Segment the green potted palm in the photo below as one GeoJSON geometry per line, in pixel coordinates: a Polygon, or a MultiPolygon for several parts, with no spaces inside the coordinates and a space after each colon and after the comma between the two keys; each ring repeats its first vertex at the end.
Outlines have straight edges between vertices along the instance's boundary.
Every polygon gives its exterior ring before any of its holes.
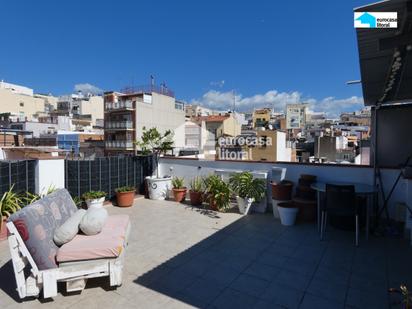
{"type": "Polygon", "coordinates": [[[184,185],[184,178],[177,177],[173,177],[172,182],[172,189],[175,201],[177,202],[181,202],[185,200],[187,189],[184,185]]]}
{"type": "Polygon", "coordinates": [[[204,182],[205,186],[205,190],[209,204],[210,208],[213,210],[226,211],[230,206],[230,189],[227,183],[226,183],[217,175],[213,174],[205,178],[204,182]]]}
{"type": "Polygon", "coordinates": [[[199,177],[195,177],[190,183],[190,188],[189,193],[191,204],[191,205],[196,206],[201,205],[203,201],[203,183],[201,178],[199,177]]]}
{"type": "Polygon", "coordinates": [[[236,194],[236,198],[238,207],[241,214],[248,214],[250,208],[254,202],[258,203],[265,197],[266,184],[264,179],[253,178],[255,177],[249,172],[234,173],[229,179],[229,184],[232,191],[236,194]]]}
{"type": "Polygon", "coordinates": [[[86,202],[88,208],[92,208],[90,207],[97,208],[102,208],[103,206],[104,201],[107,194],[106,192],[100,191],[88,191],[82,195],[83,200],[86,202]]]}
{"type": "Polygon", "coordinates": [[[115,189],[116,195],[117,206],[122,207],[129,207],[133,205],[136,188],[132,186],[123,186],[115,189]]]}
{"type": "Polygon", "coordinates": [[[0,240],[3,240],[7,238],[7,231],[6,222],[8,218],[14,213],[21,209],[22,205],[23,205],[23,201],[19,194],[13,192],[14,184],[9,190],[5,192],[0,200],[0,240]]]}
{"type": "Polygon", "coordinates": [[[139,154],[147,156],[152,154],[155,165],[156,175],[146,177],[145,180],[147,185],[149,198],[156,200],[164,200],[169,194],[171,187],[171,177],[161,177],[159,174],[159,166],[158,166],[160,155],[165,153],[173,148],[173,132],[169,129],[162,134],[154,127],[149,129],[143,128],[141,140],[135,142],[139,149],[139,154]]]}

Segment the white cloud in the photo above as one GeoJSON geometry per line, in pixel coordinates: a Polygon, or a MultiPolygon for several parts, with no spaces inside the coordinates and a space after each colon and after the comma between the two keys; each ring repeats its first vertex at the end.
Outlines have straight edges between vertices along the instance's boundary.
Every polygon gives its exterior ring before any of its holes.
{"type": "MultiPolygon", "coordinates": [[[[329,97],[319,100],[312,98],[306,98],[300,93],[296,91],[292,92],[279,92],[275,90],[270,90],[262,94],[257,94],[248,97],[244,97],[240,94],[236,94],[236,110],[242,112],[251,111],[255,108],[267,107],[276,109],[274,111],[284,111],[287,104],[301,103],[303,102],[309,104],[309,109],[316,112],[325,112],[328,117],[337,117],[342,112],[360,110],[363,106],[363,99],[360,97],[354,96],[344,99],[337,99],[333,97],[329,97]]],[[[191,100],[191,104],[198,104],[213,109],[222,111],[232,109],[233,105],[233,92],[229,91],[225,92],[214,90],[210,90],[203,94],[201,98],[191,100]]]]}
{"type": "Polygon", "coordinates": [[[225,82],[225,80],[221,80],[219,81],[213,81],[209,83],[211,85],[209,86],[216,87],[222,88],[224,86],[225,82]]]}
{"type": "Polygon", "coordinates": [[[99,94],[103,93],[103,90],[99,88],[98,87],[88,83],[82,83],[80,84],[76,84],[74,87],[74,91],[76,92],[80,91],[84,94],[99,94]]]}

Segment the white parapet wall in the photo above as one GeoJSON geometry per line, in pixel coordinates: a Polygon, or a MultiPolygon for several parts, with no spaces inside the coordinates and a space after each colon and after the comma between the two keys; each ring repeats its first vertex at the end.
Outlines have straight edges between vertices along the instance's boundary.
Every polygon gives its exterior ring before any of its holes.
{"type": "MultiPolygon", "coordinates": [[[[325,182],[363,183],[373,185],[373,167],[350,165],[326,164],[311,164],[283,162],[229,161],[217,161],[190,159],[172,158],[161,158],[159,166],[159,175],[162,176],[166,175],[184,177],[187,186],[193,177],[198,176],[204,176],[213,173],[217,169],[231,169],[247,171],[267,171],[269,182],[271,179],[271,171],[272,167],[281,167],[286,168],[286,175],[285,179],[289,180],[297,184],[301,174],[307,174],[316,175],[318,181],[325,182]]],[[[401,179],[394,191],[389,203],[389,208],[392,214],[397,203],[405,203],[408,198],[407,180],[401,179]]],[[[385,196],[387,196],[400,171],[396,169],[382,169],[382,179],[385,196]]],[[[380,198],[380,203],[382,206],[382,201],[380,198]]]]}
{"type": "Polygon", "coordinates": [[[40,160],[37,160],[36,164],[35,173],[35,193],[40,194],[47,192],[48,189],[52,187],[56,188],[56,189],[65,187],[65,168],[64,159],[44,159],[40,160]]]}

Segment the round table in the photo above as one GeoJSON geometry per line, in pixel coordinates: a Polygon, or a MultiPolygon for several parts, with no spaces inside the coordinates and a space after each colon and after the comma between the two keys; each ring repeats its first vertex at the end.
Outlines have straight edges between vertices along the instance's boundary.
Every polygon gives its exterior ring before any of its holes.
{"type": "MultiPolygon", "coordinates": [[[[370,206],[372,204],[372,200],[373,195],[377,192],[376,188],[372,185],[361,183],[337,182],[328,182],[328,184],[339,185],[353,185],[355,188],[355,193],[359,195],[364,195],[367,197],[366,210],[366,239],[368,239],[369,233],[369,228],[370,206]]],[[[317,217],[318,229],[320,232],[320,212],[321,194],[326,192],[326,182],[316,182],[311,185],[311,188],[317,191],[317,211],[318,209],[317,217]]]]}

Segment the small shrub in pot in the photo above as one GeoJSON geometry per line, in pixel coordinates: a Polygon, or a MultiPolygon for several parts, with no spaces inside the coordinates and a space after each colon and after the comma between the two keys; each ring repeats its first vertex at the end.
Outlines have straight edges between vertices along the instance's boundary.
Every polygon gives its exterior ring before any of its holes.
{"type": "Polygon", "coordinates": [[[129,207],[133,205],[135,193],[135,187],[131,186],[124,186],[115,189],[116,195],[117,205],[120,207],[129,207]]]}
{"type": "Polygon", "coordinates": [[[83,200],[86,202],[88,208],[93,207],[97,208],[101,208],[103,207],[103,203],[107,194],[106,192],[100,191],[88,191],[82,195],[83,200]]]}
{"type": "Polygon", "coordinates": [[[203,200],[203,182],[201,178],[199,177],[195,177],[190,183],[190,188],[189,193],[191,204],[191,205],[196,206],[198,206],[202,204],[203,200]]]}
{"type": "Polygon", "coordinates": [[[172,180],[172,185],[173,189],[172,189],[175,201],[177,202],[181,202],[185,200],[187,189],[184,185],[184,178],[176,177],[175,176],[172,180]]]}

